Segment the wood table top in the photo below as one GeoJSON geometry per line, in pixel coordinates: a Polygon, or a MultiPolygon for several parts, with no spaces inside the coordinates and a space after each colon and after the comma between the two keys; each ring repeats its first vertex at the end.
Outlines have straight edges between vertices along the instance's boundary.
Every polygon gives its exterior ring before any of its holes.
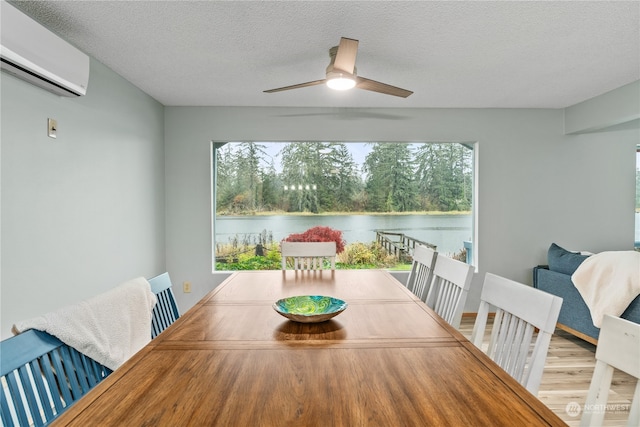
{"type": "Polygon", "coordinates": [[[206,296],[165,331],[60,416],[53,425],[144,426],[288,426],[408,426],[565,425],[557,416],[384,270],[338,270],[318,272],[268,271],[235,273],[206,296]],[[282,297],[311,294],[332,296],[347,301],[348,308],[332,320],[315,324],[295,323],[279,315],[270,305],[282,297]]]}

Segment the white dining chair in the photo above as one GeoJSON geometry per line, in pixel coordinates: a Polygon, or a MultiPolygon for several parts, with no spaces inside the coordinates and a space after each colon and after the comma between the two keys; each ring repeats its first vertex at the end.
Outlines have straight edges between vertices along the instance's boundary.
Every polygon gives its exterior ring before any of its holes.
{"type": "Polygon", "coordinates": [[[473,277],[473,266],[451,258],[439,255],[433,269],[433,277],[425,301],[427,305],[431,308],[446,321],[455,328],[459,328],[462,317],[462,314],[473,277]]]}
{"type": "Polygon", "coordinates": [[[551,337],[554,331],[562,303],[562,298],[505,278],[487,272],[484,282],[480,305],[472,334],[471,341],[481,349],[491,305],[496,308],[489,344],[486,351],[487,355],[533,394],[537,395],[541,380],[551,337]]]}
{"type": "Polygon", "coordinates": [[[280,246],[282,258],[282,271],[286,270],[288,258],[290,260],[289,264],[296,270],[323,270],[326,259],[330,264],[332,272],[335,270],[336,250],[336,242],[292,242],[282,241],[280,246]]]}
{"type": "MultiPolygon", "coordinates": [[[[636,378],[640,379],[640,324],[635,323],[621,318],[605,315],[601,327],[595,356],[596,363],[590,386],[583,411],[580,426],[585,427],[603,424],[606,407],[614,369],[620,370],[636,378]]],[[[634,395],[630,409],[627,425],[636,427],[640,425],[640,380],[636,384],[634,395]]]]}
{"type": "Polygon", "coordinates": [[[414,247],[412,266],[409,276],[407,280],[406,287],[419,298],[424,301],[433,276],[433,269],[439,254],[433,249],[419,244],[414,247]]]}

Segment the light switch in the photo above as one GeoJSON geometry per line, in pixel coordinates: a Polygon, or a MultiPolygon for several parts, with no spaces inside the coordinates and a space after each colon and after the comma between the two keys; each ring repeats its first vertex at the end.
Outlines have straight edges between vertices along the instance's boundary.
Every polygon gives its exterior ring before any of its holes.
{"type": "Polygon", "coordinates": [[[54,119],[48,118],[48,136],[52,138],[57,138],[57,121],[54,119]]]}

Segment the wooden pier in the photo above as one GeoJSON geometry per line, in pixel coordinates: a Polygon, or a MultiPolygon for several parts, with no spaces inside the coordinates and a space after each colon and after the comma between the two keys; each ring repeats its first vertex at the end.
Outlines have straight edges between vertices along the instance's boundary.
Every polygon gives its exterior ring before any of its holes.
{"type": "Polygon", "coordinates": [[[400,260],[410,260],[412,257],[414,249],[417,243],[428,247],[434,250],[437,250],[437,246],[433,244],[416,239],[406,235],[403,233],[397,233],[380,230],[376,230],[376,240],[388,253],[393,255],[400,260]]]}

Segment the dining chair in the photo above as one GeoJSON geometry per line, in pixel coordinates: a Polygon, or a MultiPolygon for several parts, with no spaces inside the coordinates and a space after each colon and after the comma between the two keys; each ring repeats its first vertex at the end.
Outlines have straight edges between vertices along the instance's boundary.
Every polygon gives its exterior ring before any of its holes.
{"type": "Polygon", "coordinates": [[[424,302],[432,279],[434,266],[437,261],[438,254],[435,250],[423,245],[418,244],[414,247],[412,266],[407,282],[406,287],[424,302]]]}
{"type": "Polygon", "coordinates": [[[43,426],[48,424],[112,372],[111,370],[62,342],[57,338],[43,331],[31,329],[0,342],[0,375],[1,379],[0,402],[2,425],[7,427],[18,426],[43,426]]]}
{"type": "Polygon", "coordinates": [[[595,356],[596,363],[590,386],[583,411],[580,426],[585,427],[596,425],[603,425],[605,410],[611,385],[614,368],[622,371],[638,379],[630,409],[627,426],[640,426],[640,325],[622,318],[605,315],[601,327],[595,356]]]}
{"type": "Polygon", "coordinates": [[[336,246],[336,242],[292,242],[282,241],[280,246],[282,258],[282,271],[286,270],[287,265],[291,265],[294,270],[323,270],[326,258],[330,262],[331,270],[335,270],[336,246]],[[286,262],[289,258],[290,262],[286,262]]]}
{"type": "Polygon", "coordinates": [[[451,258],[439,255],[433,269],[433,277],[425,301],[427,305],[431,308],[453,327],[458,329],[462,318],[462,314],[473,277],[473,266],[451,258]]]}
{"type": "Polygon", "coordinates": [[[485,277],[480,304],[473,330],[471,340],[477,347],[482,348],[484,335],[491,305],[496,308],[490,339],[486,354],[533,394],[537,395],[540,384],[551,337],[554,332],[562,302],[561,298],[532,287],[489,273],[485,277]]]}
{"type": "Polygon", "coordinates": [[[154,338],[167,328],[180,317],[178,308],[172,288],[172,283],[168,271],[148,280],[151,286],[151,290],[157,296],[157,302],[152,311],[152,324],[151,337],[154,338]]]}

